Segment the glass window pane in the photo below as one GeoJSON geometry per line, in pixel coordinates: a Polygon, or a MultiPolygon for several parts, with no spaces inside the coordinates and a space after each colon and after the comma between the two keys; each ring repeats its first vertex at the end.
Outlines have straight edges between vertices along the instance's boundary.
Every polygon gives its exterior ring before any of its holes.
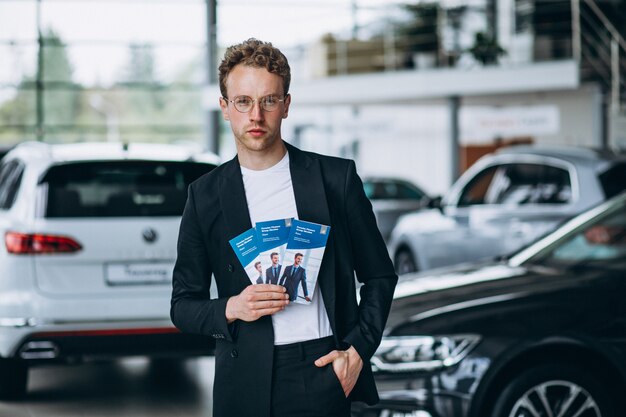
{"type": "Polygon", "coordinates": [[[49,39],[44,49],[44,81],[70,81],[88,87],[104,86],[108,87],[126,83],[158,83],[166,85],[175,84],[200,84],[205,81],[204,60],[205,48],[201,45],[175,45],[171,46],[145,43],[111,44],[90,43],[74,44],[64,39],[49,39]]]}
{"type": "Polygon", "coordinates": [[[4,0],[0,2],[0,42],[9,40],[18,41],[30,40],[35,42],[37,38],[36,15],[36,0],[4,0]]]}
{"type": "Polygon", "coordinates": [[[606,197],[610,198],[618,194],[626,189],[626,163],[620,163],[616,164],[600,175],[600,181],[606,197]]]}
{"type": "Polygon", "coordinates": [[[0,88],[0,124],[4,129],[8,129],[25,125],[32,125],[36,124],[36,95],[34,89],[6,88],[0,88]]]}
{"type": "Polygon", "coordinates": [[[423,198],[424,194],[417,189],[412,187],[407,184],[402,184],[398,184],[398,199],[406,199],[419,200],[423,198]]]}
{"type": "MultiPolygon", "coordinates": [[[[35,44],[27,43],[0,43],[0,86],[17,86],[22,82],[26,80],[35,80],[37,61],[37,48],[35,44]]],[[[0,26],[3,20],[0,17],[0,26]]],[[[3,99],[0,96],[0,101],[3,99]]]]}
{"type": "Polygon", "coordinates": [[[568,203],[571,199],[571,184],[569,174],[567,170],[551,166],[536,164],[510,164],[503,167],[499,172],[488,193],[490,201],[494,203],[519,205],[524,204],[561,204],[568,203]]]}
{"type": "Polygon", "coordinates": [[[125,2],[42,1],[42,28],[51,28],[64,39],[87,41],[115,41],[124,43],[133,42],[165,43],[169,42],[198,43],[206,40],[206,5],[202,0],[166,2],[153,1],[125,2]]]}
{"type": "Polygon", "coordinates": [[[464,206],[487,203],[487,193],[492,183],[495,174],[498,167],[495,165],[484,170],[473,178],[462,192],[459,201],[459,206],[464,206]]]}
{"type": "Polygon", "coordinates": [[[570,264],[579,265],[582,263],[597,261],[605,261],[602,265],[608,265],[605,260],[621,261],[623,263],[626,259],[626,211],[622,205],[621,209],[596,221],[571,237],[557,248],[547,257],[546,261],[551,264],[570,264]]]}
{"type": "Polygon", "coordinates": [[[201,125],[203,121],[203,113],[201,103],[201,90],[189,91],[163,90],[147,91],[143,89],[126,89],[103,91],[77,90],[49,87],[43,94],[47,125],[92,125],[103,126],[108,124],[111,128],[145,126],[170,126],[201,125]]]}
{"type": "Polygon", "coordinates": [[[137,161],[123,161],[121,162],[102,162],[76,163],[52,167],[41,182],[47,184],[48,194],[46,217],[109,217],[178,216],[182,214],[187,194],[187,185],[215,167],[209,164],[196,163],[137,161]]]}

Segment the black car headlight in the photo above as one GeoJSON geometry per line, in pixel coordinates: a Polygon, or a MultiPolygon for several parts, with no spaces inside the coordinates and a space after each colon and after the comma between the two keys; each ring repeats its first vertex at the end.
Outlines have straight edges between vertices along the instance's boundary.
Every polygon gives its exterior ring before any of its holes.
{"type": "Polygon", "coordinates": [[[461,334],[457,335],[433,336],[417,336],[385,337],[371,360],[373,371],[379,371],[398,372],[429,371],[452,366],[461,361],[480,341],[480,336],[472,334],[461,334]]]}

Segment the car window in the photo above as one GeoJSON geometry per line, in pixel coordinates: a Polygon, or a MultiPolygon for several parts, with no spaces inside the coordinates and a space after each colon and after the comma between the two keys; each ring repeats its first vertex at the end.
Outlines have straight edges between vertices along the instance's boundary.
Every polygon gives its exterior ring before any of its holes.
{"type": "Polygon", "coordinates": [[[373,200],[382,199],[410,199],[419,200],[424,197],[424,193],[420,191],[420,190],[405,183],[396,181],[368,181],[364,183],[365,194],[368,198],[373,200]]]}
{"type": "Polygon", "coordinates": [[[21,183],[22,175],[24,168],[24,164],[18,160],[11,160],[4,163],[0,166],[0,209],[7,209],[11,208],[14,202],[21,183]]]}
{"type": "Polygon", "coordinates": [[[364,189],[364,191],[368,199],[373,199],[375,186],[375,183],[374,183],[370,181],[365,181],[363,185],[364,189]]]}
{"type": "Polygon", "coordinates": [[[424,193],[406,184],[400,183],[395,184],[394,190],[396,194],[396,198],[401,199],[406,199],[419,200],[424,197],[424,193]]]}
{"type": "Polygon", "coordinates": [[[614,211],[590,224],[571,236],[542,259],[545,263],[552,264],[579,265],[583,263],[592,263],[596,261],[601,261],[605,264],[609,261],[626,261],[626,207],[622,206],[620,210],[614,211]]]}
{"type": "Polygon", "coordinates": [[[46,217],[117,217],[140,216],[178,216],[182,214],[187,194],[187,185],[215,166],[209,164],[189,162],[119,161],[103,162],[84,162],[59,165],[51,167],[40,182],[47,188],[46,217]]]}
{"type": "Polygon", "coordinates": [[[603,190],[607,199],[619,194],[621,191],[626,190],[626,163],[622,162],[614,165],[603,173],[599,177],[603,190]]]}
{"type": "Polygon", "coordinates": [[[522,205],[527,204],[564,204],[570,202],[572,197],[569,172],[565,169],[547,165],[526,163],[522,164],[506,164],[487,168],[475,177],[462,192],[459,205],[488,204],[522,205]]]}
{"type": "Polygon", "coordinates": [[[486,197],[491,183],[498,168],[498,166],[492,166],[478,173],[464,188],[459,199],[459,206],[466,206],[480,204],[486,204],[487,202],[486,197]]]}

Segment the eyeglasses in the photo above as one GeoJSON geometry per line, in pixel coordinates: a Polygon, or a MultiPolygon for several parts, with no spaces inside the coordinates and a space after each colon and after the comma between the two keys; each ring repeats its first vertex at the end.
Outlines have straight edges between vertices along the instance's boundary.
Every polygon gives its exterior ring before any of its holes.
{"type": "Polygon", "coordinates": [[[230,100],[225,97],[222,98],[228,102],[233,103],[236,110],[242,113],[247,113],[251,111],[253,107],[255,102],[258,101],[261,108],[265,111],[274,111],[279,107],[279,103],[285,101],[285,98],[280,99],[275,95],[268,95],[263,97],[259,99],[253,99],[248,96],[242,95],[234,98],[234,100],[230,100]]]}

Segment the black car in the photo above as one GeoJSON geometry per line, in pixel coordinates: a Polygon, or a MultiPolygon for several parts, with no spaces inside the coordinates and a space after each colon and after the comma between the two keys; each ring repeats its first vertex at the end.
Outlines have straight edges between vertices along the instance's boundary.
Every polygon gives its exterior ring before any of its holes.
{"type": "Polygon", "coordinates": [[[504,261],[469,265],[404,276],[396,289],[392,310],[383,342],[372,360],[381,397],[379,406],[352,410],[360,417],[617,417],[626,415],[626,290],[626,194],[622,194],[569,221],[553,232],[504,261]]]}

